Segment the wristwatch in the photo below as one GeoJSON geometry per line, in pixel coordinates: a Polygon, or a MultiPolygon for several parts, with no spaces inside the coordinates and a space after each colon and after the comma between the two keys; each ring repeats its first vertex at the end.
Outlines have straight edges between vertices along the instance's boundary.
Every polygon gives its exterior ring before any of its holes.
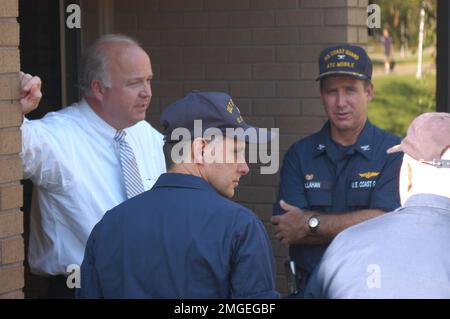
{"type": "Polygon", "coordinates": [[[311,232],[314,233],[318,231],[320,224],[320,215],[312,215],[307,221],[308,226],[311,232]]]}

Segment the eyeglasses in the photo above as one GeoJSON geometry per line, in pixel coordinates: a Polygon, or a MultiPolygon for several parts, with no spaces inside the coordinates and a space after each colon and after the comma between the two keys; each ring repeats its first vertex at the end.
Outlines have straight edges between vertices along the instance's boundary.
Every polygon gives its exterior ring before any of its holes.
{"type": "Polygon", "coordinates": [[[450,160],[438,160],[434,159],[433,161],[425,161],[421,160],[420,162],[426,164],[434,166],[440,168],[450,168],[450,160]]]}

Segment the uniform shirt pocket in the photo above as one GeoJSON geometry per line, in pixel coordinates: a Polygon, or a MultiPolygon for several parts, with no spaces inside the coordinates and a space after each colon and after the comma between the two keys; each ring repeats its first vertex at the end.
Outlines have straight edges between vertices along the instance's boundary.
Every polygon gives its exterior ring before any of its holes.
{"type": "Polygon", "coordinates": [[[330,190],[309,189],[307,193],[307,197],[309,205],[311,210],[326,211],[327,211],[327,206],[328,208],[332,206],[332,195],[330,191],[330,190]]]}
{"type": "Polygon", "coordinates": [[[370,208],[371,189],[369,188],[361,188],[359,189],[352,189],[348,190],[347,197],[347,205],[352,211],[355,210],[366,209],[370,208]]]}

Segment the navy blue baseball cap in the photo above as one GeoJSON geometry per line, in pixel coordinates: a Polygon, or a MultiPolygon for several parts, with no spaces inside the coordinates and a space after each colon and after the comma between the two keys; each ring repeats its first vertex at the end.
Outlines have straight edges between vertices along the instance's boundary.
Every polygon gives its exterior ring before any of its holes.
{"type": "Polygon", "coordinates": [[[353,76],[358,79],[364,80],[367,79],[371,79],[372,75],[372,62],[364,49],[358,46],[346,44],[333,46],[324,49],[319,56],[319,75],[316,79],[316,81],[330,75],[339,74],[344,74],[353,76]]]}
{"type": "Polygon", "coordinates": [[[176,101],[167,107],[161,115],[160,122],[164,130],[164,136],[165,142],[177,142],[183,139],[183,136],[173,136],[173,132],[178,128],[185,128],[191,133],[190,138],[204,137],[205,131],[211,128],[219,129],[222,134],[231,138],[236,138],[251,143],[256,143],[260,144],[269,142],[272,137],[272,133],[264,128],[257,128],[246,123],[243,118],[239,109],[228,94],[220,92],[208,92],[192,91],[188,95],[181,99],[176,101]],[[195,128],[195,120],[201,120],[201,130],[195,128]]]}

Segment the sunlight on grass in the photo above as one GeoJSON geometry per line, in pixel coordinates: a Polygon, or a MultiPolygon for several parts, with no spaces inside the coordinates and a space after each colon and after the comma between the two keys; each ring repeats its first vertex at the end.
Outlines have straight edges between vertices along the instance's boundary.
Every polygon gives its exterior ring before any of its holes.
{"type": "Polygon", "coordinates": [[[418,115],[424,112],[431,112],[436,110],[435,89],[435,74],[427,74],[423,79],[419,80],[410,75],[391,75],[387,76],[380,76],[373,79],[375,90],[374,100],[369,105],[369,118],[372,123],[390,132],[403,137],[406,133],[407,128],[410,122],[418,115]]]}

